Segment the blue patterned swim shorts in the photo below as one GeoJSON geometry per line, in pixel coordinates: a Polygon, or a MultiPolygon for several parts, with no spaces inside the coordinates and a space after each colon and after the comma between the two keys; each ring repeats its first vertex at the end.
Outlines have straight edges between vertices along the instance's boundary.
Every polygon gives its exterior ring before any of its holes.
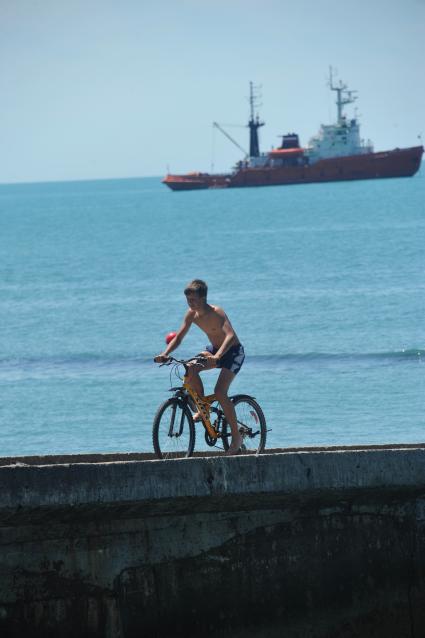
{"type": "MultiPolygon", "coordinates": [[[[239,371],[244,361],[245,357],[244,349],[241,344],[236,344],[230,348],[219,360],[217,366],[219,368],[224,368],[228,369],[236,375],[239,371]]],[[[212,354],[214,354],[217,352],[217,348],[215,348],[210,344],[206,346],[206,350],[212,354]]]]}

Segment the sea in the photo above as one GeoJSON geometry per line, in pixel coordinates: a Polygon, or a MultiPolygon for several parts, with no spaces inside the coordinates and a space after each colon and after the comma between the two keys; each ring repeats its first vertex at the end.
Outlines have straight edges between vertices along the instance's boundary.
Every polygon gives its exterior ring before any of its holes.
{"type": "MultiPolygon", "coordinates": [[[[230,390],[255,396],[264,410],[268,429],[267,448],[425,442],[425,175],[423,171],[412,178],[173,193],[156,178],[0,185],[0,456],[152,451],[152,422],[158,406],[170,395],[169,388],[180,383],[175,371],[154,364],[153,357],[165,348],[164,335],[179,328],[187,308],[183,290],[191,279],[202,278],[209,284],[209,302],[223,307],[246,350],[246,359],[230,390]]],[[[205,348],[206,336],[193,326],[175,355],[187,358],[205,348]]],[[[206,392],[212,392],[218,371],[204,373],[206,392]]],[[[196,450],[208,449],[198,430],[196,450]]]]}

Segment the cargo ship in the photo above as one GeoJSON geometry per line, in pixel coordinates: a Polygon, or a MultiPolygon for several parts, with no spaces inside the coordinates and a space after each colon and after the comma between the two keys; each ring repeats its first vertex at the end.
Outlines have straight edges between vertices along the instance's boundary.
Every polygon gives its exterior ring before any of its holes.
{"type": "MultiPolygon", "coordinates": [[[[255,96],[252,81],[250,87],[249,152],[245,158],[237,163],[232,172],[221,174],[196,172],[178,175],[168,173],[162,182],[174,191],[205,189],[283,185],[413,176],[419,169],[423,152],[423,145],[406,148],[375,152],[370,141],[366,143],[360,138],[360,127],[357,118],[348,118],[344,113],[344,107],[357,99],[356,91],[348,90],[347,85],[341,82],[335,85],[331,71],[329,84],[331,91],[336,93],[337,118],[336,123],[321,126],[318,134],[312,138],[306,147],[300,147],[299,136],[295,133],[283,134],[281,145],[264,154],[260,152],[258,129],[264,125],[255,111],[255,96]]],[[[231,141],[241,148],[218,124],[214,123],[231,141]]]]}

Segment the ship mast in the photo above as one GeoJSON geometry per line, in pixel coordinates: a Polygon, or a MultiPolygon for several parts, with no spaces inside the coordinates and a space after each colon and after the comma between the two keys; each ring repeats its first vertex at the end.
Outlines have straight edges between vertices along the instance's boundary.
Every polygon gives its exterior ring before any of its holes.
{"type": "Polygon", "coordinates": [[[331,66],[330,68],[330,76],[329,85],[332,91],[337,92],[337,98],[336,102],[337,106],[337,114],[338,118],[337,121],[338,125],[342,125],[343,121],[343,108],[345,105],[353,103],[358,97],[353,94],[357,91],[347,91],[347,85],[340,81],[338,86],[334,86],[333,81],[333,71],[331,66]]]}
{"type": "Polygon", "coordinates": [[[250,119],[248,125],[250,132],[250,138],[249,157],[259,157],[260,153],[259,146],[258,132],[258,128],[264,125],[264,122],[260,122],[258,114],[255,118],[254,112],[257,97],[254,92],[254,87],[253,82],[250,82],[250,119]]]}

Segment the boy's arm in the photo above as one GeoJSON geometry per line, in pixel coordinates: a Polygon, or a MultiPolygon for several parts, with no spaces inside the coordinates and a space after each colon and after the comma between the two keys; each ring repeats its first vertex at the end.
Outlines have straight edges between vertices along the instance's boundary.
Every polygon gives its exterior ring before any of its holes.
{"type": "Polygon", "coordinates": [[[236,335],[230,322],[227,317],[223,310],[218,314],[222,313],[224,321],[222,327],[225,337],[220,347],[217,351],[212,357],[218,363],[219,360],[227,351],[233,344],[236,338],[236,335]]]}
{"type": "Polygon", "coordinates": [[[160,363],[167,359],[170,353],[176,349],[180,344],[190,328],[193,322],[194,314],[195,314],[192,310],[188,310],[184,318],[183,322],[174,339],[170,342],[165,350],[154,358],[154,362],[160,363]]]}

